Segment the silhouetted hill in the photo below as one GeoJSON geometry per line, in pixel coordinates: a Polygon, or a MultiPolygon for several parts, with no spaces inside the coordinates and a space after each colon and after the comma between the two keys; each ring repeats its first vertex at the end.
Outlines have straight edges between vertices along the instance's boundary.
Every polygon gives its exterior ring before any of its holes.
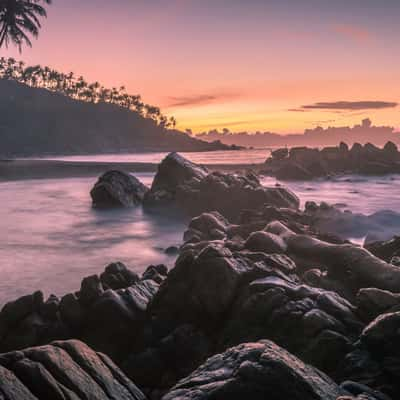
{"type": "Polygon", "coordinates": [[[95,104],[74,100],[66,96],[43,89],[30,87],[12,80],[0,79],[0,156],[22,156],[68,154],[101,153],[147,151],[195,151],[222,150],[228,147],[220,143],[210,143],[196,139],[176,130],[168,130],[158,125],[154,120],[145,118],[136,112],[122,108],[116,105],[105,103],[99,103],[95,104]]]}
{"type": "Polygon", "coordinates": [[[352,127],[329,127],[325,129],[318,127],[314,129],[308,129],[302,134],[295,134],[281,135],[269,132],[258,132],[254,134],[246,132],[233,133],[226,129],[221,132],[214,130],[197,135],[196,137],[203,140],[212,141],[219,140],[224,143],[229,145],[233,144],[243,146],[264,147],[287,146],[291,147],[296,146],[309,146],[313,147],[334,146],[342,142],[346,143],[350,146],[356,143],[366,144],[371,143],[382,146],[389,141],[400,143],[400,133],[394,131],[394,128],[385,126],[373,126],[369,119],[364,119],[360,125],[356,125],[352,127]]]}

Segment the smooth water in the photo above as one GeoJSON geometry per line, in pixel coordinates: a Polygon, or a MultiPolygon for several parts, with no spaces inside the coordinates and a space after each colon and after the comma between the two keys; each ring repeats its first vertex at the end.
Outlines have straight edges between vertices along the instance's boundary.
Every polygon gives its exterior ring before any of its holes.
{"type": "MultiPolygon", "coordinates": [[[[121,261],[137,272],[142,272],[148,265],[163,263],[172,266],[176,258],[165,255],[164,249],[172,245],[180,245],[185,225],[184,221],[178,222],[170,217],[149,215],[140,208],[108,211],[96,211],[92,209],[89,192],[96,178],[82,178],[78,179],[17,181],[0,184],[0,219],[2,228],[0,232],[0,305],[7,301],[40,289],[47,295],[53,293],[60,295],[79,289],[81,279],[86,276],[101,273],[105,265],[114,261],[121,261]]],[[[152,176],[142,175],[138,176],[146,183],[152,180],[152,176]]]]}
{"type": "MultiPolygon", "coordinates": [[[[180,152],[181,155],[195,163],[204,164],[257,164],[265,162],[270,154],[270,150],[266,149],[255,149],[251,150],[222,151],[202,152],[180,152]]],[[[146,153],[116,154],[86,155],[72,156],[46,157],[42,159],[66,161],[105,162],[131,162],[154,163],[158,163],[169,153],[165,152],[161,152],[157,153],[146,153]]]]}
{"type": "MultiPolygon", "coordinates": [[[[47,295],[54,293],[58,295],[77,290],[83,277],[101,273],[105,265],[114,261],[123,261],[132,269],[140,273],[150,264],[163,263],[172,266],[176,258],[165,255],[163,248],[180,244],[187,221],[178,222],[170,217],[147,214],[140,208],[109,211],[96,211],[92,209],[89,192],[97,178],[50,179],[0,183],[0,219],[2,228],[0,232],[0,304],[40,289],[47,295]]],[[[283,183],[299,195],[303,205],[306,200],[323,201],[357,212],[369,214],[385,209],[400,211],[400,175],[384,177],[343,177],[328,181],[296,182],[283,183]]],[[[241,152],[225,152],[218,158],[216,153],[187,154],[195,162],[245,163],[241,152]]],[[[127,155],[112,156],[94,156],[96,160],[122,161],[127,155]]],[[[142,159],[151,162],[161,159],[165,154],[145,154],[142,159]]],[[[154,174],[136,174],[145,184],[150,185],[154,174]]],[[[246,162],[260,158],[260,150],[253,150],[254,156],[246,155],[246,162]]],[[[263,178],[264,185],[276,185],[276,180],[271,178],[263,178]]],[[[125,161],[138,161],[139,155],[133,155],[125,161]]]]}

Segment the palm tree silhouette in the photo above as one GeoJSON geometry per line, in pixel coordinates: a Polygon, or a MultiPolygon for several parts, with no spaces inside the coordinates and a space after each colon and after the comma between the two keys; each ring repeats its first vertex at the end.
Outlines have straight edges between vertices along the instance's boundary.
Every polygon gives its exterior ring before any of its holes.
{"type": "Polygon", "coordinates": [[[0,0],[0,49],[3,45],[8,46],[9,42],[13,42],[21,51],[23,43],[31,47],[32,45],[31,41],[28,35],[31,35],[36,38],[38,36],[41,25],[39,17],[46,17],[47,15],[45,8],[39,3],[51,4],[52,0],[0,0]]]}

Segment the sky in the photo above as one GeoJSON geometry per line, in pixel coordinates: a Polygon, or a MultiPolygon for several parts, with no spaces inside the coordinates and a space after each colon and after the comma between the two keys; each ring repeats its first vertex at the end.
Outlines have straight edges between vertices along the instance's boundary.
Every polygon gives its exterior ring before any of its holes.
{"type": "Polygon", "coordinates": [[[116,0],[53,0],[38,40],[33,42],[33,49],[25,48],[21,54],[14,48],[0,50],[0,56],[12,56],[29,64],[47,65],[64,72],[73,71],[91,81],[98,81],[108,87],[124,85],[131,94],[141,94],[144,101],[161,107],[164,113],[175,116],[181,129],[191,128],[194,132],[226,128],[235,131],[271,131],[279,133],[301,132],[305,128],[352,125],[367,117],[371,118],[375,125],[389,125],[400,129],[400,96],[399,92],[400,74],[400,0],[394,0],[116,0]]]}

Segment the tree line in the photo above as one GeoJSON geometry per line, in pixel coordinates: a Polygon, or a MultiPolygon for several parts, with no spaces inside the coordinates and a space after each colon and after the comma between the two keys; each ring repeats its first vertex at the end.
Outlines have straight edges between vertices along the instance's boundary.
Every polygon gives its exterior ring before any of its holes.
{"type": "Polygon", "coordinates": [[[35,88],[40,88],[65,95],[73,99],[95,104],[100,103],[110,103],[137,113],[145,118],[149,118],[155,121],[161,127],[171,129],[175,128],[177,122],[173,116],[169,118],[161,113],[160,108],[143,102],[140,95],[134,95],[128,94],[124,85],[119,88],[114,87],[110,89],[105,87],[98,82],[89,83],[81,76],[77,76],[72,72],[65,74],[57,71],[46,66],[26,66],[24,62],[15,60],[14,58],[8,58],[0,57],[0,79],[13,80],[35,88]]]}

